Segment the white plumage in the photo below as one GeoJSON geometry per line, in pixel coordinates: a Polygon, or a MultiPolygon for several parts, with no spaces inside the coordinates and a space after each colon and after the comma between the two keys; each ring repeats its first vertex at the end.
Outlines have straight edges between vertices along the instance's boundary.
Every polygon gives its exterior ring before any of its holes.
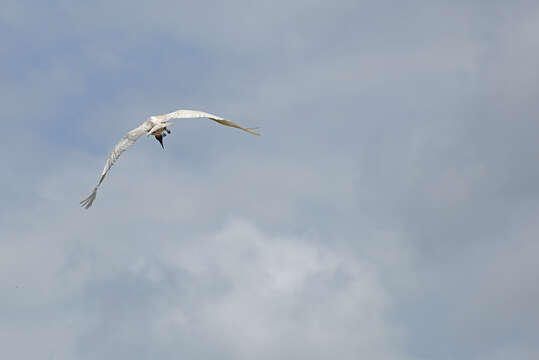
{"type": "Polygon", "coordinates": [[[137,141],[144,134],[156,136],[162,146],[162,138],[166,136],[166,132],[170,132],[166,127],[175,124],[169,121],[173,119],[190,118],[207,118],[223,125],[240,129],[254,135],[261,135],[253,131],[256,128],[244,128],[232,122],[215,115],[200,111],[192,110],[179,110],[169,113],[150,117],[139,126],[129,132],[115,145],[108,158],[101,174],[100,179],[90,195],[79,203],[86,209],[91,207],[96,197],[97,191],[104,179],[110,169],[118,159],[123,152],[137,141]]]}

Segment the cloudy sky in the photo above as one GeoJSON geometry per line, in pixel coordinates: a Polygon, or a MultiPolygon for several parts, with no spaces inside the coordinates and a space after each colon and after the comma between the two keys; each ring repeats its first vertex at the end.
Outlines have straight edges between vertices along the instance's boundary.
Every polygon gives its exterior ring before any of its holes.
{"type": "Polygon", "coordinates": [[[0,148],[0,345],[3,356],[10,359],[436,359],[539,359],[539,263],[539,118],[539,6],[536,1],[239,1],[37,1],[3,0],[0,6],[0,98],[3,132],[0,148]],[[182,121],[166,139],[164,152],[153,139],[144,138],[122,156],[103,184],[93,207],[86,212],[77,204],[93,189],[110,149],[122,135],[149,116],[182,108],[209,111],[247,126],[261,126],[261,138],[202,119],[182,121]]]}

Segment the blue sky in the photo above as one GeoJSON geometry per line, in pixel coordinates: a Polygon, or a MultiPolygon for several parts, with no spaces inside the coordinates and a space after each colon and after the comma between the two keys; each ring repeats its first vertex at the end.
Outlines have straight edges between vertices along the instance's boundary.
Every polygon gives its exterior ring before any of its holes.
{"type": "Polygon", "coordinates": [[[4,0],[0,14],[0,101],[5,119],[0,155],[2,165],[0,223],[0,344],[8,358],[85,359],[276,359],[530,359],[539,357],[535,334],[539,333],[538,243],[539,183],[538,107],[539,7],[534,1],[501,2],[391,1],[200,2],[154,1],[39,2],[4,0]],[[127,132],[149,116],[183,108],[208,111],[246,126],[260,126],[260,138],[201,119],[180,121],[162,149],[153,139],[143,138],[123,155],[107,177],[92,208],[87,212],[77,205],[93,189],[111,147],[127,132]]]}

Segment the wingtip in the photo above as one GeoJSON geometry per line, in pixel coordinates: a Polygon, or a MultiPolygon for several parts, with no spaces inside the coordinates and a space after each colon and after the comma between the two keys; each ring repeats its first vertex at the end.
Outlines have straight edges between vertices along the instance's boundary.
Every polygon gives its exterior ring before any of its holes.
{"type": "Polygon", "coordinates": [[[97,187],[96,187],[89,196],[80,202],[81,207],[82,207],[87,210],[88,209],[91,207],[96,197],[97,189],[97,187]]]}
{"type": "Polygon", "coordinates": [[[261,134],[257,132],[251,131],[259,128],[257,127],[255,128],[246,128],[246,131],[251,134],[258,136],[261,136],[261,134]]]}

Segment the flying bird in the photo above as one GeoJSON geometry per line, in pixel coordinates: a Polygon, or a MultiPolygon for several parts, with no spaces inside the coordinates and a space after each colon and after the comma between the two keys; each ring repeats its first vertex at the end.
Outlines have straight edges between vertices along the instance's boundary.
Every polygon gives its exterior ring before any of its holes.
{"type": "Polygon", "coordinates": [[[89,196],[80,202],[81,206],[87,209],[91,207],[96,197],[97,191],[108,172],[124,151],[136,142],[139,138],[145,134],[148,136],[154,136],[164,150],[163,139],[172,132],[168,128],[176,123],[170,121],[174,119],[193,118],[207,118],[225,126],[233,127],[247,132],[251,134],[259,136],[260,134],[253,131],[257,128],[244,128],[232,122],[215,115],[200,111],[192,110],[178,110],[173,112],[161,115],[151,116],[139,126],[129,132],[118,142],[110,153],[97,184],[89,196]]]}

